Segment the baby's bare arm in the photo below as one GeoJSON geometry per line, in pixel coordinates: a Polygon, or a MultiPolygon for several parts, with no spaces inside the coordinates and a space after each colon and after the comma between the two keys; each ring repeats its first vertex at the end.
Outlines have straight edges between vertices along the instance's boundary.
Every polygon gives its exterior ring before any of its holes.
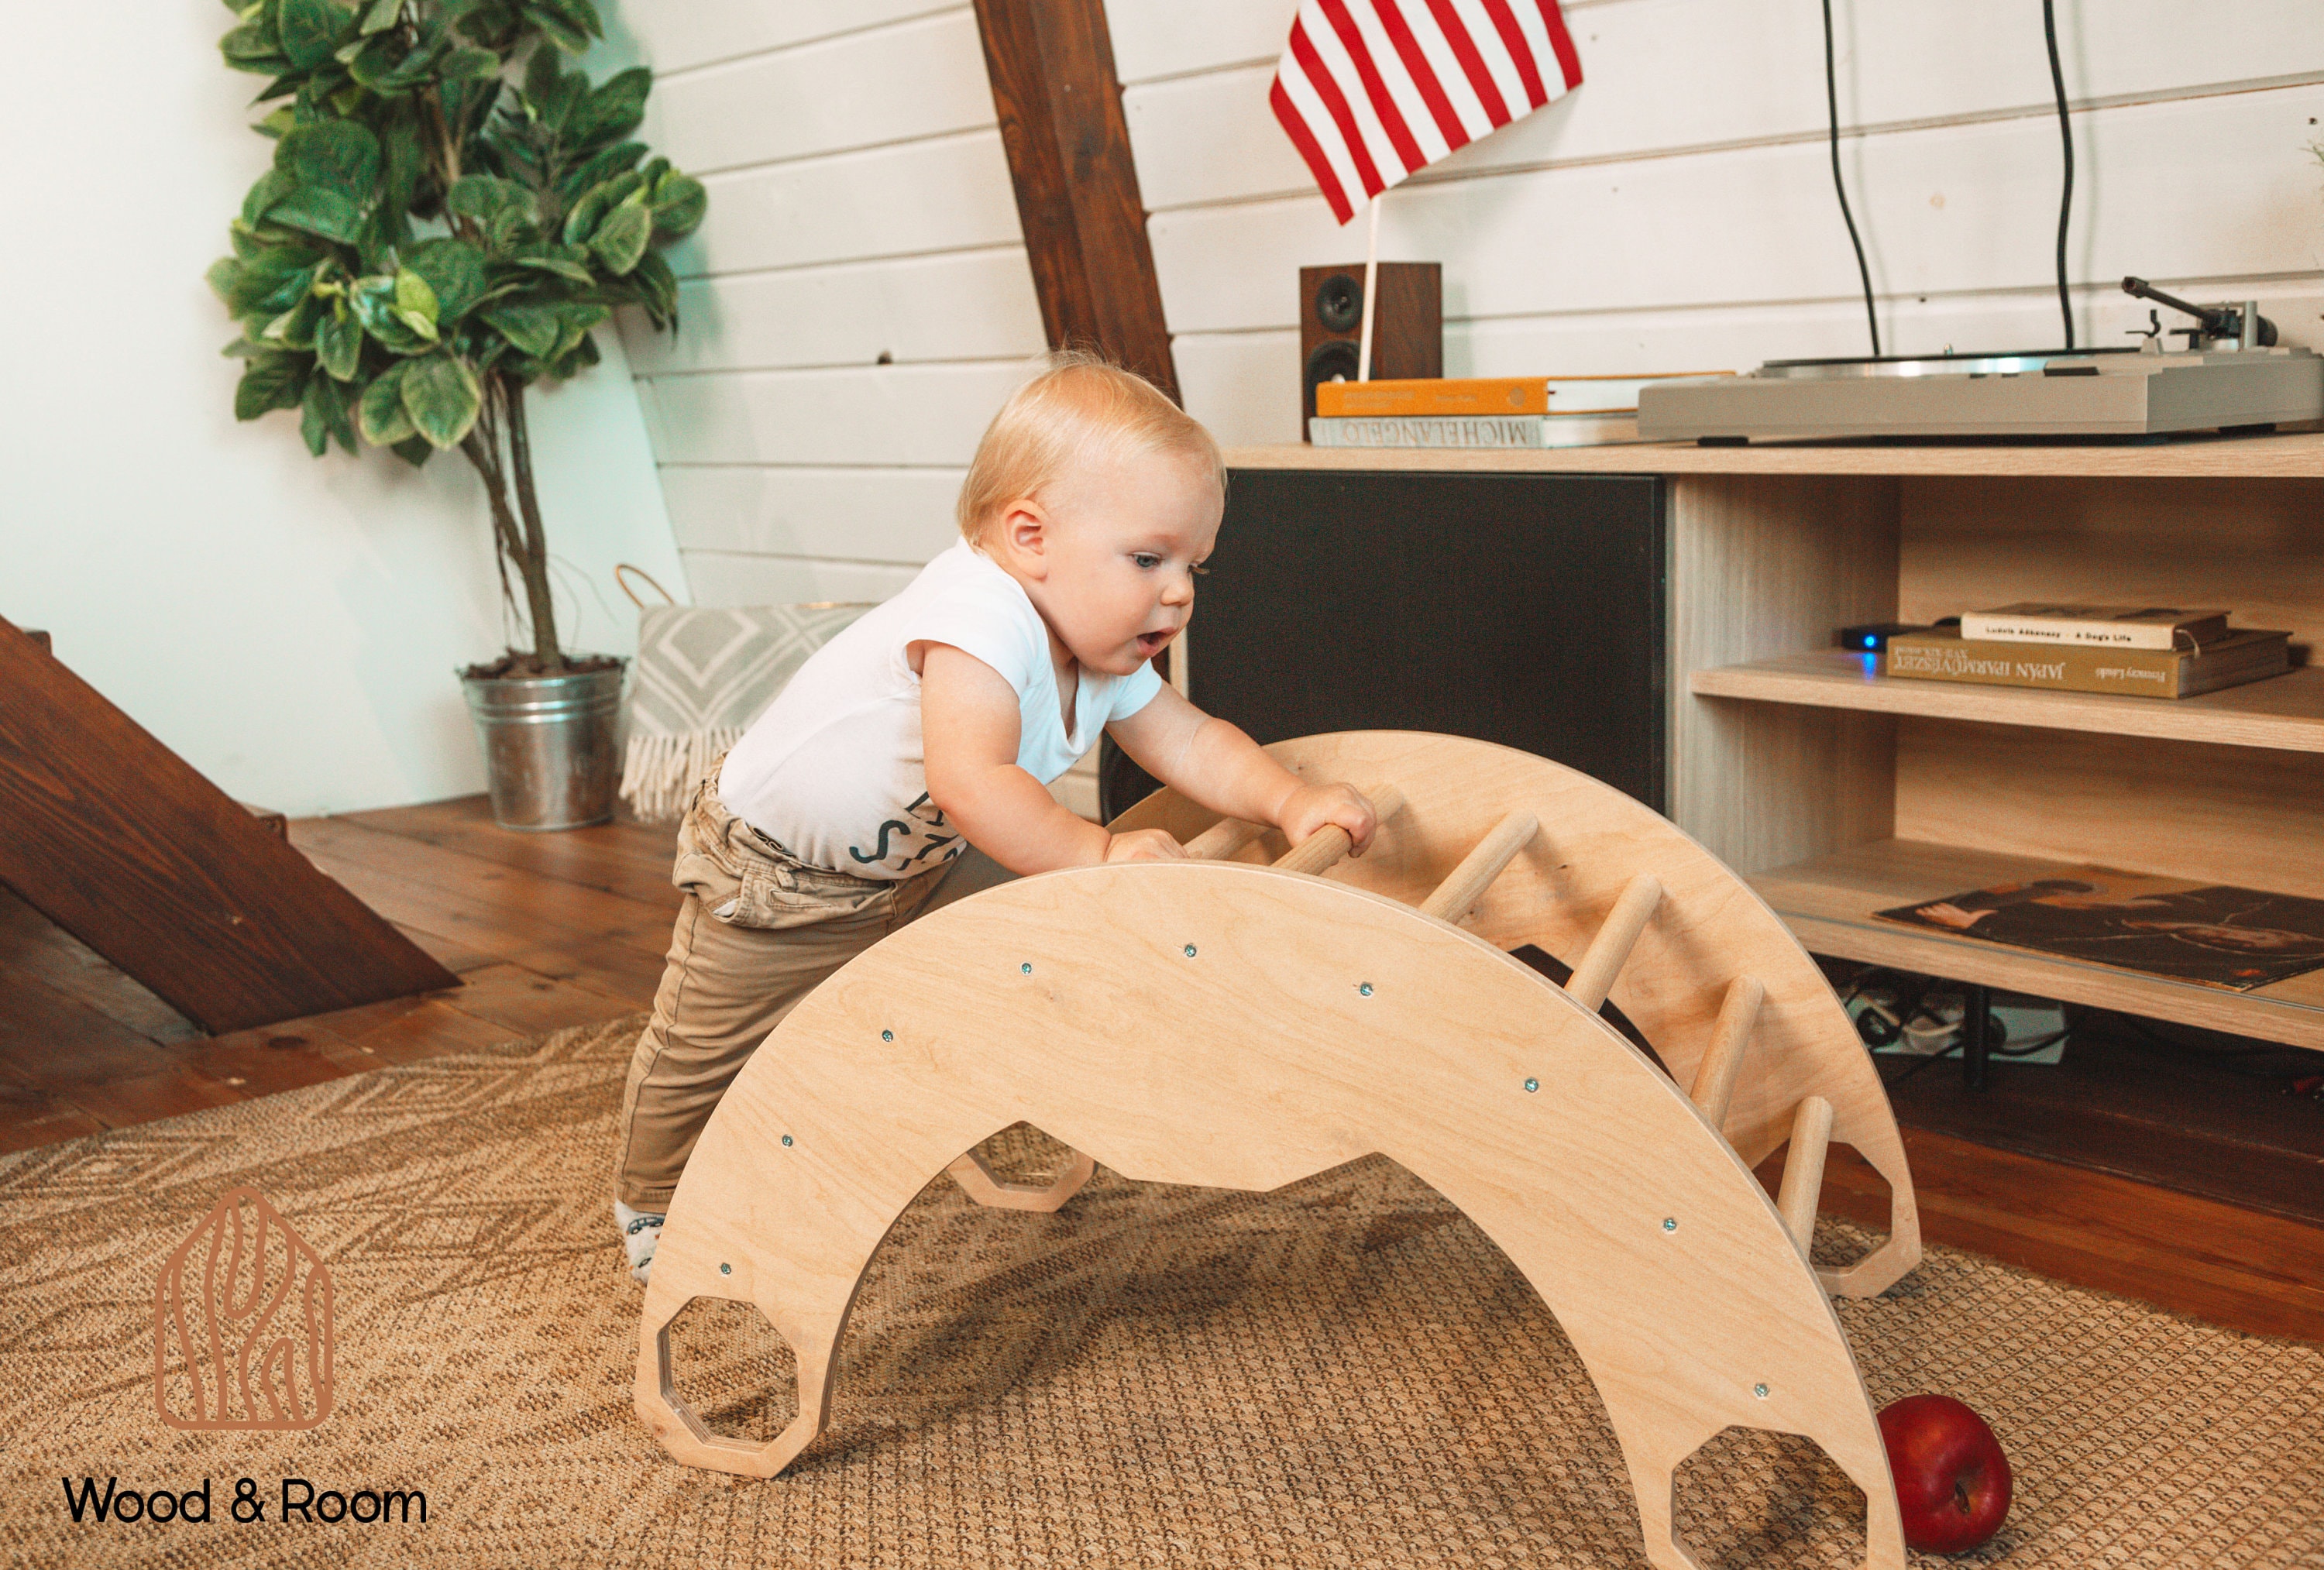
{"type": "Polygon", "coordinates": [[[1016,764],[1021,729],[1018,696],[1006,679],[983,662],[949,645],[928,644],[922,663],[921,704],[925,771],[931,799],[969,841],[1013,872],[1026,874],[1113,860],[1179,855],[1177,842],[1158,830],[1116,836],[1079,818],[1055,800],[1041,783],[1016,764]]]}
{"type": "Polygon", "coordinates": [[[1116,740],[1147,772],[1204,806],[1240,820],[1277,825],[1295,844],[1329,823],[1347,830],[1358,855],[1369,846],[1378,818],[1369,800],[1346,784],[1307,785],[1277,762],[1236,726],[1201,712],[1167,685],[1138,713],[1108,727],[1116,740]]]}

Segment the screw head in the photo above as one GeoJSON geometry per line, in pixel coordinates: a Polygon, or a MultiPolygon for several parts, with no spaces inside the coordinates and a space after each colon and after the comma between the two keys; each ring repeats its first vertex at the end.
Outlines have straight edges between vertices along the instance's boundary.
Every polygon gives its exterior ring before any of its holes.
{"type": "Polygon", "coordinates": [[[1769,1394],[1769,1386],[1763,1382],[1753,1385],[1753,1395],[1758,1399],[1766,1399],[1769,1394]]]}
{"type": "Polygon", "coordinates": [[[1020,964],[1020,973],[1028,975],[1032,974],[1033,965],[1029,961],[1020,964]]]}
{"type": "Polygon", "coordinates": [[[794,1143],[793,1136],[787,1134],[781,1136],[781,1144],[786,1147],[792,1146],[794,1143]]]}
{"type": "Polygon", "coordinates": [[[1537,1092],[1539,1088],[1539,1081],[1534,1078],[1527,1078],[1523,1082],[1523,1088],[1528,1093],[1537,1092]]]}
{"type": "Polygon", "coordinates": [[[1678,1226],[1678,1223],[1674,1217],[1665,1217],[1662,1224],[1662,1227],[1666,1233],[1674,1232],[1678,1226]]]}
{"type": "Polygon", "coordinates": [[[719,1268],[722,1275],[732,1275],[732,1271],[731,1263],[722,1262],[719,1268]]]}
{"type": "Polygon", "coordinates": [[[892,1042],[895,1038],[892,1030],[883,1029],[881,1033],[881,1040],[885,1042],[892,1042]]]}
{"type": "Polygon", "coordinates": [[[1367,981],[1360,984],[1358,990],[1360,996],[1369,996],[1373,995],[1373,985],[1367,981]]]}
{"type": "Polygon", "coordinates": [[[1195,944],[1188,943],[1184,946],[1184,952],[1185,956],[1191,959],[1196,956],[1197,950],[1195,944]]]}

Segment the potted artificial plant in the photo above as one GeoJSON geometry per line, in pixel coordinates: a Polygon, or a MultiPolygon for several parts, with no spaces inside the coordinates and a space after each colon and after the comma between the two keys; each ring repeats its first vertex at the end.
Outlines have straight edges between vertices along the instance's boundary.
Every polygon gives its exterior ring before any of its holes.
{"type": "Polygon", "coordinates": [[[296,408],[310,453],[370,442],[419,466],[438,451],[457,449],[483,480],[506,602],[520,582],[530,643],[461,673],[488,760],[494,816],[509,828],[555,829],[611,817],[616,766],[613,737],[624,662],[613,656],[568,655],[558,639],[524,405],[530,385],[572,376],[599,359],[591,334],[619,305],[636,305],[658,328],[676,324],[677,280],[656,249],[694,230],[706,210],[705,188],[630,137],[641,120],[652,75],[633,68],[596,85],[559,56],[580,53],[603,29],[590,0],[254,0],[221,42],[228,65],[271,78],[256,102],[282,102],[254,127],[276,142],[272,166],[251,189],[231,227],[234,254],[213,266],[208,279],[244,332],[226,352],[248,361],[235,397],[239,419],[296,408]]]}

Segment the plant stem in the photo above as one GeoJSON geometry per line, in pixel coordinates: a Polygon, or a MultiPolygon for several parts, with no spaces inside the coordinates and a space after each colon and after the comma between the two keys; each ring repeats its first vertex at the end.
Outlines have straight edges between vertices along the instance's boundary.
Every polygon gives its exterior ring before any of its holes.
{"type": "MultiPolygon", "coordinates": [[[[552,607],[548,599],[544,547],[538,574],[532,569],[530,551],[510,500],[507,469],[500,458],[497,424],[488,417],[478,420],[460,447],[483,481],[493,525],[496,559],[501,565],[505,595],[507,562],[514,561],[526,585],[531,623],[534,628],[537,660],[545,673],[562,667],[556,647],[552,607]]],[[[493,377],[487,387],[487,410],[505,396],[500,378],[493,377]]]]}
{"type": "Polygon", "coordinates": [[[525,524],[525,551],[518,561],[527,593],[537,657],[544,670],[562,670],[565,662],[558,642],[549,575],[548,552],[532,468],[522,382],[496,376],[503,389],[507,414],[509,444],[514,464],[516,498],[525,524]]]}

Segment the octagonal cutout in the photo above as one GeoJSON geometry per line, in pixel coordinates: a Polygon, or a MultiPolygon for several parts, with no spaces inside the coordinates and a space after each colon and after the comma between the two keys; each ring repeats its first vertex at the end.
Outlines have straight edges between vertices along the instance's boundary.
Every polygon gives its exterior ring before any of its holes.
{"type": "Polygon", "coordinates": [[[1739,1570],[1743,1567],[1851,1567],[1862,1565],[1866,1552],[1866,1495],[1813,1440],[1803,1436],[1731,1426],[1713,1437],[1679,1465],[1674,1476],[1677,1537],[1707,1570],[1739,1570]]]}
{"type": "Polygon", "coordinates": [[[697,1296],[686,1302],[665,1331],[672,1405],[709,1436],[758,1445],[771,1443],[798,1416],[797,1363],[792,1347],[752,1303],[697,1296]]]}

